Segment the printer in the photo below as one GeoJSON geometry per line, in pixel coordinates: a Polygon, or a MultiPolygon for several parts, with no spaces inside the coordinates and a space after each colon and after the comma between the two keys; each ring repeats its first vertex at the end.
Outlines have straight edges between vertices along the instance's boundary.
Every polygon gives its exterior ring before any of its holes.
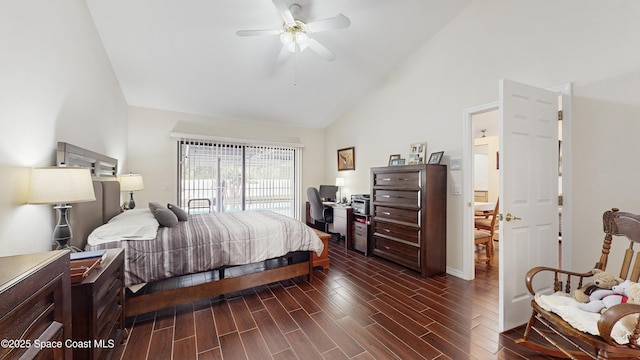
{"type": "Polygon", "coordinates": [[[370,194],[356,194],[351,196],[351,205],[353,209],[353,212],[358,214],[369,215],[370,207],[370,194]]]}

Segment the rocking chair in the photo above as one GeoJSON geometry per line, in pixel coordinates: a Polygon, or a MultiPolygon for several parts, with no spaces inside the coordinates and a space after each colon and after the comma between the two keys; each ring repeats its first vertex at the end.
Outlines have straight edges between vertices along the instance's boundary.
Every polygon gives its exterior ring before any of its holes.
{"type": "MultiPolygon", "coordinates": [[[[599,336],[578,330],[572,326],[555,313],[544,309],[534,299],[531,303],[533,311],[522,338],[516,341],[519,345],[556,357],[578,359],[604,359],[624,357],[629,358],[640,358],[640,345],[637,341],[640,337],[640,317],[633,320],[627,344],[620,344],[613,339],[612,332],[615,324],[625,316],[633,314],[640,314],[640,305],[627,303],[613,306],[604,312],[597,322],[599,336]],[[546,345],[540,340],[534,340],[537,334],[553,346],[546,345]]],[[[605,236],[600,259],[593,268],[606,270],[613,235],[627,237],[630,246],[626,249],[619,277],[637,282],[640,276],[640,255],[632,262],[634,254],[633,244],[640,242],[640,215],[622,212],[615,208],[603,214],[603,223],[605,236]]],[[[551,273],[554,279],[553,286],[554,291],[563,291],[568,294],[583,286],[583,281],[593,276],[590,270],[584,273],[580,273],[545,267],[535,267],[527,273],[526,284],[530,294],[535,295],[533,280],[537,273],[551,273]]]]}

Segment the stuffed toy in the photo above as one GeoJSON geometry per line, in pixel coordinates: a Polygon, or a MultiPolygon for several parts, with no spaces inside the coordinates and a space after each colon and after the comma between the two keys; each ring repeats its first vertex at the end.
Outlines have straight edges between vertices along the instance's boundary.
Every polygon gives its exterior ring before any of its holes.
{"type": "MultiPolygon", "coordinates": [[[[627,293],[628,299],[627,303],[640,304],[640,283],[631,283],[627,289],[627,293]]],[[[634,329],[637,323],[638,319],[638,314],[632,314],[625,317],[621,319],[621,323],[625,328],[630,329],[634,329]]]]}
{"type": "Polygon", "coordinates": [[[620,303],[626,303],[628,300],[628,290],[631,284],[633,284],[630,280],[626,280],[618,285],[613,286],[612,289],[599,289],[593,292],[589,297],[590,301],[587,303],[582,303],[578,304],[578,308],[586,311],[595,313],[600,312],[620,303]]]}
{"type": "Polygon", "coordinates": [[[574,291],[573,295],[574,299],[580,303],[586,303],[590,301],[589,296],[595,291],[601,289],[611,290],[612,286],[618,285],[624,281],[623,279],[616,277],[611,274],[599,269],[593,269],[592,273],[594,276],[593,280],[582,287],[574,291]]]}
{"type": "Polygon", "coordinates": [[[627,289],[627,291],[628,303],[639,304],[640,304],[640,284],[638,283],[632,283],[627,289]]]}

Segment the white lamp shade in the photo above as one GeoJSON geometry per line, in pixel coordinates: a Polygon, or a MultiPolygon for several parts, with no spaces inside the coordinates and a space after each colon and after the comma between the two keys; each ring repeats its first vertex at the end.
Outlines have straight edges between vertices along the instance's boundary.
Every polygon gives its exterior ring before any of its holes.
{"type": "Polygon", "coordinates": [[[31,173],[30,190],[28,202],[32,204],[57,204],[74,203],[94,201],[95,197],[90,170],[88,168],[70,167],[48,167],[46,168],[33,168],[31,173]]]}
{"type": "Polygon", "coordinates": [[[120,184],[121,191],[132,191],[143,190],[144,188],[142,176],[139,174],[129,174],[125,175],[118,176],[118,180],[120,184]]]}
{"type": "Polygon", "coordinates": [[[337,177],[335,182],[335,186],[344,186],[345,184],[345,179],[341,177],[337,177]]]}

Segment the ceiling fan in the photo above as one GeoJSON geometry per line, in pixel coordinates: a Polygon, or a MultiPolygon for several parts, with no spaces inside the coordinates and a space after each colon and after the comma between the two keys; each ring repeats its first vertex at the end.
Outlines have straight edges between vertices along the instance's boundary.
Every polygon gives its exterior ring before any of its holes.
{"type": "Polygon", "coordinates": [[[306,23],[300,20],[294,18],[293,12],[298,13],[301,11],[301,6],[297,4],[287,5],[284,0],[272,0],[284,22],[282,28],[276,29],[252,30],[242,30],[235,32],[239,36],[248,36],[279,35],[283,46],[278,57],[278,63],[283,63],[290,54],[303,51],[310,48],[326,60],[331,61],[335,60],[336,55],[326,47],[312,37],[312,34],[323,31],[345,28],[349,27],[351,20],[342,14],[333,17],[306,23]]]}

